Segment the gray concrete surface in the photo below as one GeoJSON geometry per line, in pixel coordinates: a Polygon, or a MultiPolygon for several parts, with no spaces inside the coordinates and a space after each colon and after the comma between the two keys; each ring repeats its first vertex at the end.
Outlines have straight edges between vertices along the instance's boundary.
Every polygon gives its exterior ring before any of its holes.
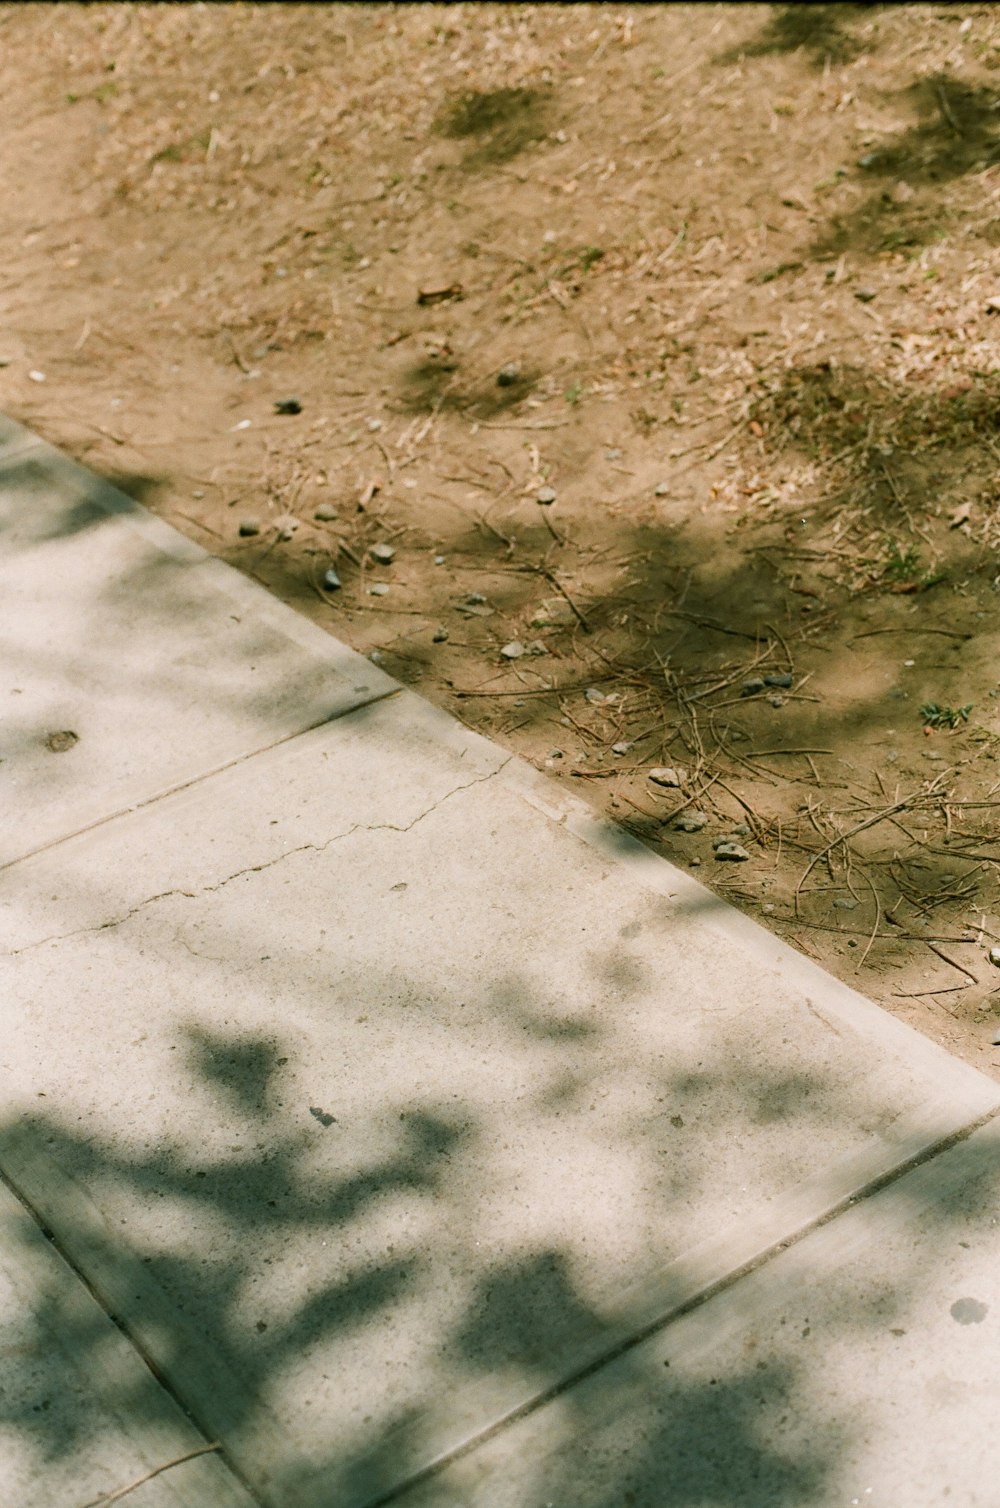
{"type": "MultiPolygon", "coordinates": [[[[1000,1110],[1000,1088],[856,995],[532,771],[421,701],[47,448],[0,428],[0,674],[6,748],[0,775],[6,867],[0,868],[0,1169],[119,1328],[266,1508],[355,1508],[385,1502],[552,1504],[842,1502],[883,1454],[904,1456],[905,1415],[846,1407],[851,1339],[887,1392],[909,1384],[905,1348],[881,1349],[869,1293],[900,1293],[934,1342],[939,1286],[966,1273],[929,1257],[954,1212],[994,1208],[991,1186],[969,1180],[944,1144],[1000,1110]],[[681,1338],[700,1322],[729,1340],[703,1378],[681,1338]],[[50,751],[45,732],[77,730],[72,749],[50,751]],[[814,1322],[841,1359],[809,1342],[814,1322]],[[789,1299],[783,1327],[767,1305],[789,1299]],[[815,1322],[791,1301],[808,1292],[815,1322]]],[[[86,1378],[102,1344],[83,1323],[64,1331],[74,1377],[86,1378]]],[[[943,1492],[950,1456],[918,1451],[943,1492]]],[[[985,1279],[969,1270],[970,1297],[982,1304],[985,1279]]]]}
{"type": "Polygon", "coordinates": [[[828,1224],[582,1383],[464,1457],[400,1500],[408,1508],[686,1508],[716,1504],[732,1508],[930,1508],[994,1508],[1000,1498],[1000,1435],[995,1424],[1000,1389],[1000,1128],[994,1123],[828,1224]]]}
{"type": "MultiPolygon", "coordinates": [[[[150,1279],[135,1302],[131,1269],[111,1298],[201,1424],[276,1504],[345,1505],[369,1502],[944,1137],[1000,1103],[1000,1089],[812,968],[765,937],[761,954],[726,933],[730,912],[699,886],[656,862],[659,890],[645,883],[645,853],[613,831],[602,849],[528,801],[533,781],[500,751],[406,694],[354,713],[9,869],[2,878],[0,995],[6,1104],[0,1161],[74,1252],[74,1228],[96,1218],[150,1279]],[[70,1179],[92,1207],[92,1217],[70,1217],[70,1179]]],[[[74,1258],[107,1284],[99,1239],[74,1258]]]]}
{"type": "Polygon", "coordinates": [[[0,865],[392,690],[394,683],[375,667],[276,602],[267,592],[220,564],[116,491],[48,448],[15,436],[0,454],[0,687],[0,865]],[[69,733],[78,741],[54,752],[51,739],[69,733]]]}
{"type": "Polygon", "coordinates": [[[157,1381],[132,1346],[41,1231],[35,1219],[0,1182],[0,1501],[8,1508],[81,1508],[154,1472],[158,1473],[127,1497],[136,1508],[253,1508],[253,1501],[214,1452],[180,1461],[208,1444],[157,1381]]]}

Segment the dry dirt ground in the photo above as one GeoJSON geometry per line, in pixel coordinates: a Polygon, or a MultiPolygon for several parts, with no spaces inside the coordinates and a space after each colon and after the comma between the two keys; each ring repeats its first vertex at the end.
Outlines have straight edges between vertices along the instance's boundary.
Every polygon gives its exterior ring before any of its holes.
{"type": "Polygon", "coordinates": [[[988,954],[1000,940],[1000,362],[1000,11],[987,5],[631,6],[15,5],[0,6],[0,61],[4,106],[0,405],[457,716],[535,763],[843,978],[989,1072],[1000,1073],[1000,974],[988,954]],[[749,858],[716,859],[712,843],[730,835],[749,858]],[[676,830],[695,811],[708,817],[700,831],[676,830]],[[678,786],[648,778],[668,766],[678,786]]]}

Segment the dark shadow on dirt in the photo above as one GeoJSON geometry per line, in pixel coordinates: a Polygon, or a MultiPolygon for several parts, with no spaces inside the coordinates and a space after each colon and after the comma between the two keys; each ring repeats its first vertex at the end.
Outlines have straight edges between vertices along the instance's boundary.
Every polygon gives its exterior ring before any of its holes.
{"type": "Polygon", "coordinates": [[[770,16],[756,38],[729,50],[717,60],[729,64],[748,58],[802,52],[813,67],[822,68],[828,63],[835,65],[848,63],[867,50],[866,44],[851,31],[851,25],[863,19],[879,7],[863,4],[801,3],[769,6],[770,16]]]}
{"type": "Polygon", "coordinates": [[[507,162],[548,133],[551,128],[553,109],[552,94],[547,89],[519,88],[500,88],[489,92],[469,91],[453,97],[445,103],[436,116],[433,129],[446,138],[473,141],[462,158],[461,166],[468,171],[481,171],[507,162]]]}
{"type": "Polygon", "coordinates": [[[402,412],[419,413],[455,412],[471,418],[489,419],[514,410],[531,393],[541,373],[520,367],[516,379],[499,384],[495,373],[482,380],[463,383],[460,376],[460,365],[456,358],[450,355],[439,358],[426,358],[414,363],[402,373],[399,386],[398,403],[402,412]]]}
{"type": "MultiPolygon", "coordinates": [[[[871,254],[922,246],[946,236],[956,227],[957,215],[943,206],[933,187],[985,169],[1000,160],[1000,94],[996,90],[969,85],[944,73],[915,81],[898,95],[899,103],[916,115],[916,124],[868,149],[857,165],[861,178],[879,180],[884,186],[846,214],[832,216],[830,225],[809,250],[811,255],[821,259],[852,250],[871,254]]],[[[983,227],[987,241],[998,235],[994,221],[983,227]]]]}

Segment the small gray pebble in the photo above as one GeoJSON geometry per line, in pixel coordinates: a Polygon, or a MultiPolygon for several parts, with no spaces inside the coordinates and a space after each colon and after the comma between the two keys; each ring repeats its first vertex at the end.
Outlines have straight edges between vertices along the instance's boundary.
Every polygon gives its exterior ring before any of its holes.
{"type": "Polygon", "coordinates": [[[738,843],[724,841],[715,847],[715,860],[739,862],[749,860],[750,856],[747,850],[738,843]]]}
{"type": "Polygon", "coordinates": [[[875,290],[868,288],[860,288],[854,291],[854,295],[855,299],[863,303],[868,303],[875,300],[877,294],[875,290]]]}
{"type": "Polygon", "coordinates": [[[440,626],[433,631],[432,642],[437,643],[441,643],[447,641],[449,636],[448,631],[444,626],[440,626]]]}
{"type": "Polygon", "coordinates": [[[497,374],[496,380],[498,385],[502,387],[507,387],[515,385],[520,379],[520,369],[516,363],[509,363],[502,367],[497,374]]]}
{"type": "Polygon", "coordinates": [[[731,835],[739,837],[749,836],[751,831],[750,827],[745,823],[740,823],[731,827],[730,831],[731,835]]]}
{"type": "Polygon", "coordinates": [[[380,650],[373,650],[368,655],[369,660],[376,665],[382,664],[384,660],[384,656],[380,650]]]}
{"type": "Polygon", "coordinates": [[[433,562],[435,566],[441,566],[445,564],[445,559],[446,559],[444,555],[436,555],[433,562]]]}
{"type": "Polygon", "coordinates": [[[482,605],[486,603],[486,597],[479,593],[471,593],[464,599],[469,606],[482,605]]]}
{"type": "Polygon", "coordinates": [[[543,486],[538,491],[536,495],[536,500],[540,505],[547,506],[552,505],[556,500],[557,495],[555,489],[550,486],[543,486]]]}
{"type": "Polygon", "coordinates": [[[500,654],[506,659],[511,660],[518,659],[526,653],[525,646],[519,641],[515,641],[510,642],[501,648],[500,654]]]}
{"type": "Polygon", "coordinates": [[[792,673],[773,673],[765,675],[763,679],[765,686],[770,687],[784,689],[790,689],[793,685],[794,679],[792,673]]]}
{"type": "Polygon", "coordinates": [[[700,867],[701,863],[701,859],[697,857],[694,857],[689,860],[689,867],[700,867]]]}
{"type": "Polygon", "coordinates": [[[857,908],[858,902],[852,898],[839,898],[834,901],[835,908],[849,911],[857,908]]]}
{"type": "Polygon", "coordinates": [[[622,452],[620,448],[611,448],[605,452],[605,459],[609,461],[615,461],[620,459],[622,455],[622,452]]]}
{"type": "Polygon", "coordinates": [[[708,814],[695,809],[691,809],[680,814],[674,824],[675,830],[688,833],[701,831],[707,824],[709,820],[708,814]]]}
{"type": "Polygon", "coordinates": [[[871,152],[862,156],[858,161],[858,166],[864,169],[874,166],[879,161],[881,153],[876,152],[871,152]]]}
{"type": "Polygon", "coordinates": [[[529,653],[536,656],[548,654],[548,649],[544,642],[536,639],[528,644],[527,649],[529,653]]]}
{"type": "Polygon", "coordinates": [[[620,756],[626,754],[630,749],[632,745],[628,742],[619,742],[612,746],[612,753],[620,756]]]}
{"type": "Polygon", "coordinates": [[[654,495],[658,497],[663,497],[668,495],[670,491],[669,485],[663,481],[654,488],[654,495]]]}
{"type": "Polygon", "coordinates": [[[549,750],[548,759],[559,759],[563,758],[563,750],[556,748],[554,748],[549,750]]]}
{"type": "Polygon", "coordinates": [[[325,573],[323,580],[323,586],[325,590],[330,591],[340,590],[342,583],[336,570],[331,566],[325,573]]]}
{"type": "Polygon", "coordinates": [[[1000,947],[995,946],[990,948],[989,955],[989,961],[994,965],[1000,967],[1000,947]]]}
{"type": "Polygon", "coordinates": [[[327,522],[335,520],[338,516],[336,508],[332,504],[323,503],[315,511],[314,516],[316,520],[323,522],[327,522]]]}
{"type": "Polygon", "coordinates": [[[605,695],[597,688],[591,687],[586,689],[584,693],[585,699],[588,703],[598,705],[604,703],[607,699],[605,695]]]}
{"type": "Polygon", "coordinates": [[[381,597],[387,595],[390,590],[389,584],[381,583],[377,583],[368,589],[370,595],[381,597]]]}
{"type": "Polygon", "coordinates": [[[785,699],[781,696],[776,694],[771,696],[767,699],[768,703],[772,708],[779,709],[785,705],[785,699]]]}
{"type": "Polygon", "coordinates": [[[258,535],[261,527],[259,520],[252,518],[242,519],[239,525],[239,532],[240,536],[247,537],[258,535]]]}
{"type": "Polygon", "coordinates": [[[1000,1045],[1000,1028],[994,1034],[991,1040],[993,1045],[1000,1045]]]}
{"type": "Polygon", "coordinates": [[[685,784],[687,777],[687,771],[680,767],[655,767],[648,772],[648,779],[656,785],[668,788],[678,788],[685,784]]]}
{"type": "Polygon", "coordinates": [[[373,558],[380,564],[390,564],[394,559],[396,552],[393,546],[385,544],[377,544],[372,546],[370,552],[373,558]]]}
{"type": "Polygon", "coordinates": [[[765,683],[763,679],[758,677],[747,679],[742,685],[741,692],[741,696],[746,697],[755,695],[764,689],[765,683]]]}
{"type": "Polygon", "coordinates": [[[192,492],[192,498],[196,500],[204,499],[205,493],[202,489],[197,489],[192,492]]]}

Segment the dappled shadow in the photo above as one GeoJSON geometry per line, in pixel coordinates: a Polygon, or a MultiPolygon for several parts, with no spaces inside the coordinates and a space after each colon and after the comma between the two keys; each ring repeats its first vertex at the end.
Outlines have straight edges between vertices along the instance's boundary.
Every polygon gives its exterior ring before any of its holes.
{"type": "Polygon", "coordinates": [[[802,52],[814,67],[849,63],[866,50],[866,44],[850,28],[878,7],[868,4],[849,4],[799,3],[769,6],[770,15],[758,35],[729,49],[719,58],[720,62],[731,63],[740,59],[802,52]]]}
{"type": "Polygon", "coordinates": [[[548,89],[508,87],[489,91],[467,91],[448,100],[437,113],[433,129],[446,138],[472,141],[462,158],[461,166],[469,171],[479,171],[507,162],[545,135],[551,128],[553,97],[548,89]]]}
{"type": "Polygon", "coordinates": [[[915,125],[870,146],[856,166],[862,180],[877,180],[882,186],[849,212],[832,216],[830,224],[812,246],[810,254],[822,258],[848,251],[881,252],[921,246],[946,237],[955,224],[955,215],[932,190],[952,180],[982,171],[1000,159],[1000,94],[994,89],[971,85],[943,73],[917,80],[897,95],[898,102],[918,117],[915,125]]]}

